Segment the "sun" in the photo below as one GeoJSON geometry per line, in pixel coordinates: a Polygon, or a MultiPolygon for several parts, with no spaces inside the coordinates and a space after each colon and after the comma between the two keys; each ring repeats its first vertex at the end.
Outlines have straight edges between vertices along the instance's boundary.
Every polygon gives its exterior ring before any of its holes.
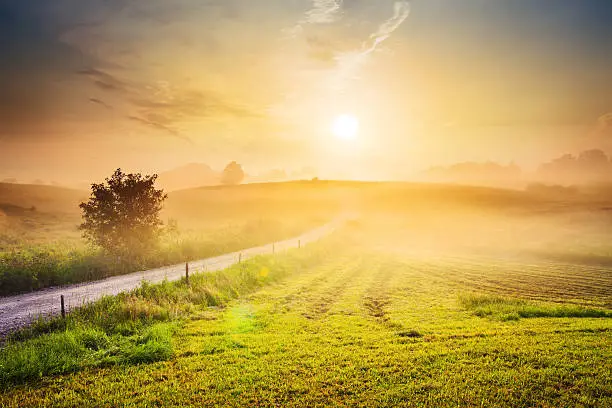
{"type": "Polygon", "coordinates": [[[340,139],[347,140],[353,140],[356,138],[359,131],[359,120],[354,115],[344,114],[337,117],[334,121],[332,125],[332,131],[335,136],[340,139]]]}

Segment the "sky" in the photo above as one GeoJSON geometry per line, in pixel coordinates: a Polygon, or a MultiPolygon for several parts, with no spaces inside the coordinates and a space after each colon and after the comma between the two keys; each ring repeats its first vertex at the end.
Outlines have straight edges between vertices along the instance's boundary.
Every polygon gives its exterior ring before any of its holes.
{"type": "Polygon", "coordinates": [[[218,168],[235,159],[253,174],[275,168],[296,169],[311,165],[325,177],[400,179],[429,166],[469,160],[511,162],[529,166],[564,153],[592,147],[610,148],[612,114],[612,2],[607,0],[174,0],[0,0],[0,178],[37,179],[70,183],[92,181],[108,175],[114,167],[153,173],[191,162],[204,162],[218,168]],[[346,113],[359,119],[360,131],[355,140],[340,140],[330,132],[335,118],[346,113]]]}

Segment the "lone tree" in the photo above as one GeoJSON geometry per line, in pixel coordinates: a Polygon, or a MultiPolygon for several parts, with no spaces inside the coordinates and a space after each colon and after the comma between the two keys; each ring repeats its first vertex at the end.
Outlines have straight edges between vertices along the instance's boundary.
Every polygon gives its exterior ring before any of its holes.
{"type": "Polygon", "coordinates": [[[126,256],[143,254],[156,245],[159,236],[162,230],[162,223],[159,216],[163,203],[167,196],[163,191],[155,188],[155,182],[158,175],[144,176],[140,173],[134,174],[125,174],[118,168],[110,178],[105,179],[105,183],[92,185],[91,195],[88,202],[79,204],[83,214],[83,223],[79,226],[83,233],[84,237],[92,243],[101,247],[110,254],[121,256],[126,256]]]}
{"type": "Polygon", "coordinates": [[[237,185],[241,183],[244,179],[245,175],[241,165],[234,161],[233,161],[227,165],[224,170],[221,178],[221,182],[226,185],[237,185]]]}

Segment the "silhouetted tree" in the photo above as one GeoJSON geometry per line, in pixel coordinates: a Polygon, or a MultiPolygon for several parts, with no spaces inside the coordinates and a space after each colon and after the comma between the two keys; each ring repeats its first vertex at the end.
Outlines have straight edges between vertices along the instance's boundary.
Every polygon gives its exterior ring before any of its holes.
{"type": "Polygon", "coordinates": [[[145,176],[138,174],[125,174],[118,168],[110,178],[106,179],[103,184],[92,184],[91,188],[92,192],[88,202],[79,204],[83,214],[83,222],[80,226],[85,238],[94,244],[101,247],[110,254],[129,257],[147,252],[157,244],[157,240],[162,230],[162,223],[159,216],[164,201],[167,197],[163,190],[154,188],[157,175],[145,176]]]}
{"type": "Polygon", "coordinates": [[[222,173],[221,182],[226,185],[237,185],[241,183],[244,179],[245,175],[241,165],[234,161],[233,161],[227,165],[222,173]]]}

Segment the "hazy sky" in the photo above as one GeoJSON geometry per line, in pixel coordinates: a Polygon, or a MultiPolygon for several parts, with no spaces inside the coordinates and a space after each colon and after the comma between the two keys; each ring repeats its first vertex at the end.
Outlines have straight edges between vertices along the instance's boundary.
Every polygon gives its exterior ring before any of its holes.
{"type": "Polygon", "coordinates": [[[0,0],[0,177],[37,178],[72,182],[99,177],[117,166],[145,171],[162,170],[187,162],[206,162],[218,168],[230,160],[239,160],[253,172],[276,167],[298,168],[310,164],[328,175],[390,178],[405,175],[421,167],[463,160],[496,160],[532,164],[570,150],[605,143],[611,136],[604,115],[612,110],[612,0],[343,0],[0,0]],[[358,139],[351,142],[335,139],[329,130],[335,117],[343,113],[355,114],[362,126],[358,139]]]}

